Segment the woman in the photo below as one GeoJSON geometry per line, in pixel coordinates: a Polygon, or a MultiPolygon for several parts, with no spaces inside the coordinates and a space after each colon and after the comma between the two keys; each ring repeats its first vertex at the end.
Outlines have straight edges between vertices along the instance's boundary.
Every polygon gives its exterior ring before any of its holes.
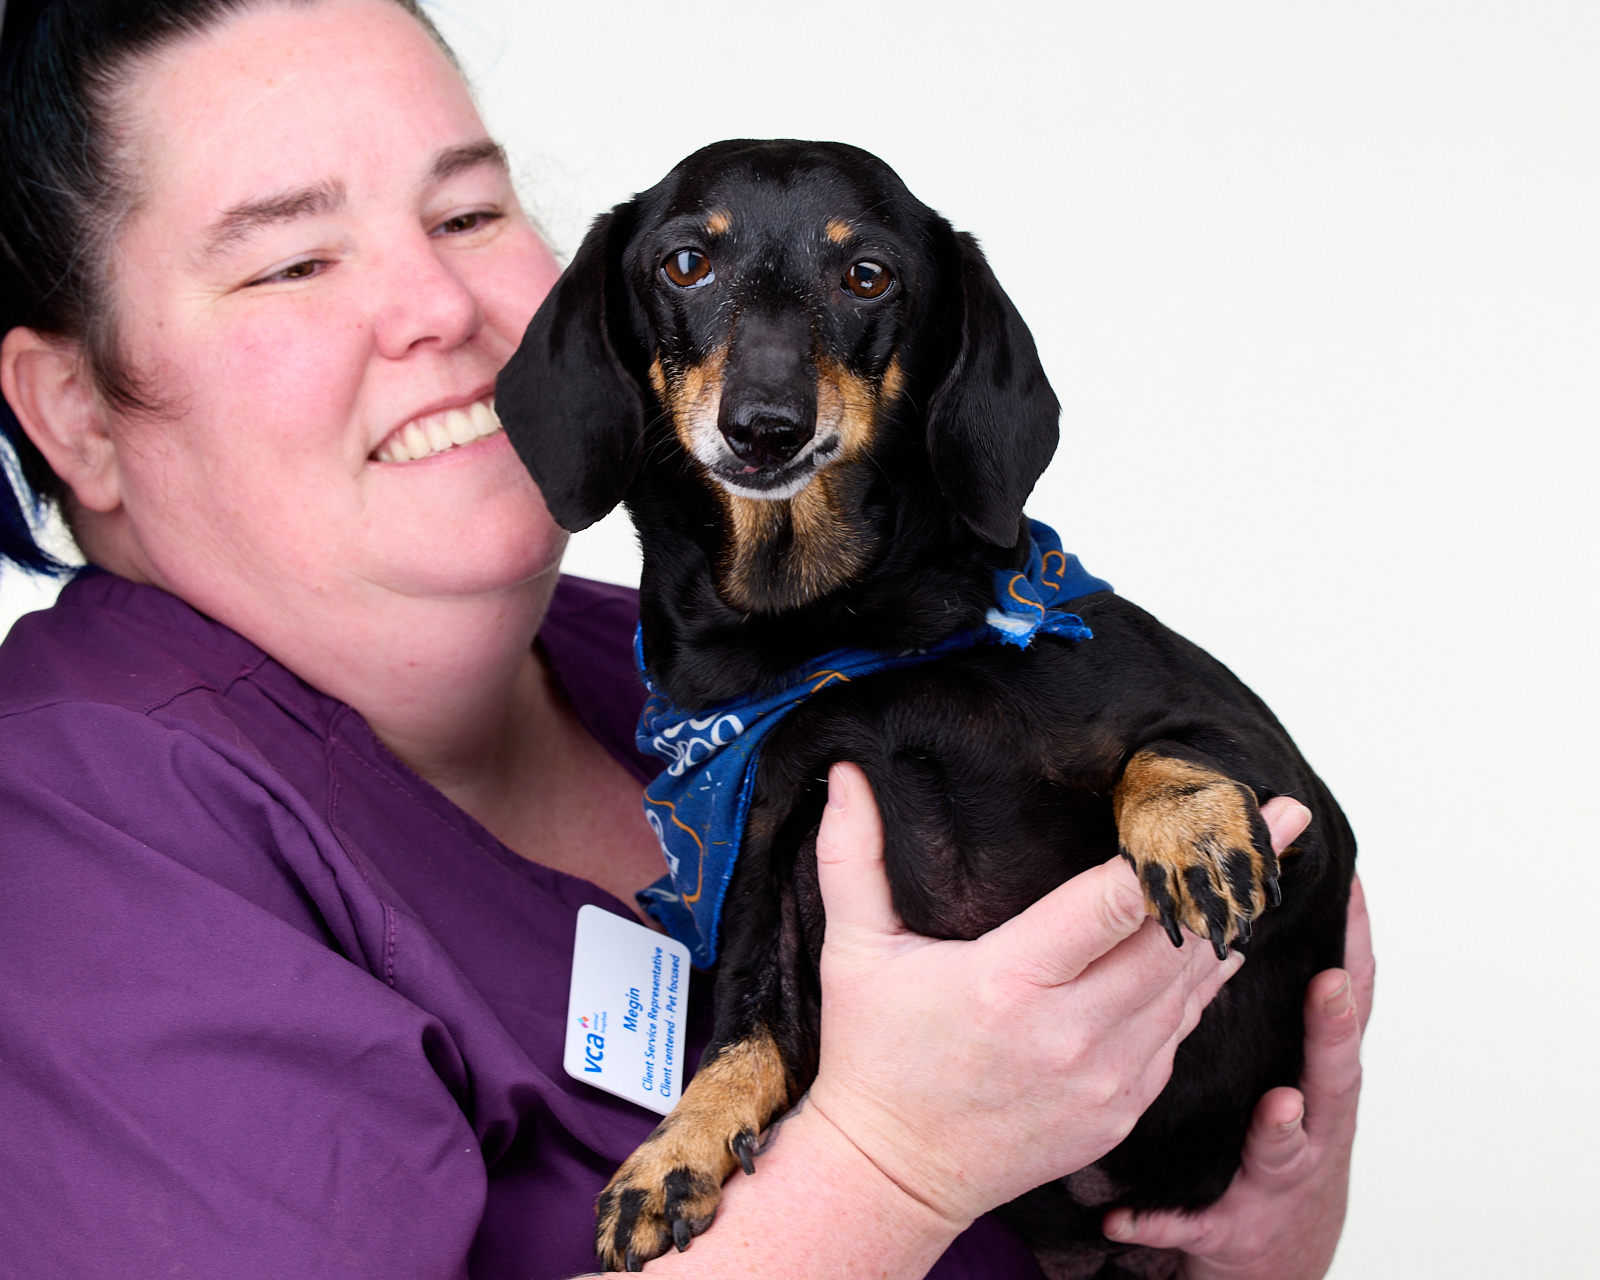
{"type": "MultiPolygon", "coordinates": [[[[8,1116],[0,1254],[36,1275],[569,1275],[591,1266],[589,1204],[653,1117],[564,1077],[559,1067],[573,912],[586,901],[617,912],[659,874],[659,854],[638,809],[643,764],[631,753],[628,593],[556,579],[563,538],[491,417],[489,391],[558,268],[525,217],[450,57],[409,0],[46,0],[20,15],[13,0],[0,61],[7,116],[1,381],[22,471],[38,493],[60,498],[90,571],[0,647],[0,808],[7,893],[0,908],[0,1112],[8,1116]]],[[[882,876],[875,811],[860,773],[836,767],[818,853],[828,910],[823,1063],[815,1086],[751,1177],[732,1180],[717,1228],[652,1273],[1036,1275],[1025,1249],[985,1212],[1038,1182],[1084,1166],[1117,1142],[1165,1080],[1175,1046],[1231,971],[1198,946],[1175,952],[1145,920],[1133,877],[1115,862],[1073,882],[977,943],[933,943],[898,931],[882,876]]],[[[1115,1237],[1192,1249],[1186,1275],[1320,1276],[1338,1235],[1353,1120],[1360,1016],[1349,979],[1320,974],[1309,997],[1307,1086],[1263,1099],[1239,1182],[1200,1218],[1110,1216],[1115,1237]]],[[[1305,811],[1285,801],[1267,815],[1281,847],[1304,825],[1305,811]]],[[[13,520],[13,558],[39,555],[13,520]]]]}

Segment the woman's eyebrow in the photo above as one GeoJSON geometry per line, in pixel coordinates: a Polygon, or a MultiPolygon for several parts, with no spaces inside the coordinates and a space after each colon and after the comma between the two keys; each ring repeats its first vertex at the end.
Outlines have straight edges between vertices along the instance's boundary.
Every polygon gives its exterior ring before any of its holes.
{"type": "Polygon", "coordinates": [[[458,173],[488,163],[508,172],[509,166],[505,150],[491,139],[485,138],[480,141],[446,149],[436,154],[430,174],[431,180],[436,183],[444,181],[458,173]]]}
{"type": "Polygon", "coordinates": [[[239,242],[263,227],[304,217],[339,211],[346,203],[346,192],[343,183],[334,180],[242,203],[225,211],[208,229],[203,246],[204,256],[211,257],[239,242]]]}

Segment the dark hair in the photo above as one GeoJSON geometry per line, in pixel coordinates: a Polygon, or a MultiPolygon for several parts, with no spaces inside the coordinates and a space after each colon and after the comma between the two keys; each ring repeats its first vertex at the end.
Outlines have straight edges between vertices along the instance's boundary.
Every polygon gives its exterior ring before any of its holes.
{"type": "MultiPolygon", "coordinates": [[[[0,39],[0,185],[0,337],[19,325],[80,344],[96,388],[109,403],[127,410],[155,409],[120,354],[107,280],[110,251],[119,225],[136,194],[132,175],[122,172],[113,113],[116,91],[127,79],[133,63],[174,42],[201,33],[233,14],[271,3],[313,4],[317,0],[7,0],[0,39]]],[[[65,489],[24,431],[10,405],[0,400],[0,558],[37,572],[61,572],[65,567],[36,542],[32,525],[65,489]]],[[[456,60],[416,0],[390,0],[412,15],[448,56],[456,60]]]]}

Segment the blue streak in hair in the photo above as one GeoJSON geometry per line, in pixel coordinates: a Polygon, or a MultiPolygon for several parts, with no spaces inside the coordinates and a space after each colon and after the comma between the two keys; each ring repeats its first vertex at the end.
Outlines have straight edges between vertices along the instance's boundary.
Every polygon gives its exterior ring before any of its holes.
{"type": "Polygon", "coordinates": [[[70,572],[72,568],[51,555],[39,545],[34,530],[35,522],[42,516],[45,504],[24,479],[17,455],[17,446],[22,434],[21,425],[10,405],[0,396],[0,436],[4,436],[4,448],[0,458],[0,469],[4,482],[0,484],[0,559],[6,560],[29,572],[54,576],[70,572]]]}

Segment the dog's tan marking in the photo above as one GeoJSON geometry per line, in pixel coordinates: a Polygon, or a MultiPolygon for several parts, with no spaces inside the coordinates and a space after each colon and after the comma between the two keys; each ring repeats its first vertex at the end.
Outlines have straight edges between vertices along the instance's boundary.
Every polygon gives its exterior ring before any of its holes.
{"type": "Polygon", "coordinates": [[[885,371],[878,390],[878,401],[883,406],[899,398],[904,388],[904,371],[897,355],[892,357],[885,371]]]}
{"type": "Polygon", "coordinates": [[[1255,798],[1248,788],[1214,770],[1147,750],[1133,756],[1113,792],[1113,807],[1121,847],[1140,875],[1150,914],[1161,919],[1164,908],[1172,918],[1202,939],[1213,937],[1213,927],[1220,924],[1223,943],[1247,936],[1247,924],[1267,907],[1266,879],[1278,875],[1277,860],[1257,847],[1257,834],[1262,832],[1255,798]]]}
{"type": "Polygon", "coordinates": [[[723,236],[731,229],[732,221],[732,213],[728,210],[720,207],[711,211],[707,217],[706,224],[707,233],[712,236],[723,236]]]}
{"type": "Polygon", "coordinates": [[[607,1270],[623,1270],[631,1253],[640,1264],[665,1252],[673,1243],[673,1221],[682,1218],[693,1235],[705,1230],[716,1213],[722,1184],[741,1162],[734,1145],[741,1138],[752,1143],[792,1102],[791,1083],[774,1040],[763,1028],[749,1039],[723,1048],[711,1061],[703,1062],[673,1111],[617,1171],[598,1200],[597,1251],[607,1270]]]}
{"type": "Polygon", "coordinates": [[[840,476],[825,470],[790,500],[764,501],[723,494],[733,536],[719,575],[719,593],[731,606],[750,612],[780,611],[816,599],[851,580],[867,565],[871,547],[854,519],[854,505],[841,497],[840,476]]]}
{"type": "Polygon", "coordinates": [[[824,231],[828,240],[835,245],[841,245],[853,237],[854,232],[849,223],[839,219],[835,218],[829,220],[825,225],[824,231]]]}
{"type": "Polygon", "coordinates": [[[840,461],[849,462],[859,459],[870,447],[879,422],[882,408],[899,397],[905,383],[902,367],[896,355],[890,361],[877,383],[855,375],[837,363],[825,362],[819,366],[817,384],[819,434],[831,428],[838,431],[844,441],[840,461]]]}
{"type": "Polygon", "coordinates": [[[695,438],[697,434],[717,431],[717,419],[727,350],[725,346],[714,350],[698,365],[670,369],[658,354],[651,364],[648,375],[653,389],[667,411],[680,444],[691,456],[695,456],[695,438]]]}

